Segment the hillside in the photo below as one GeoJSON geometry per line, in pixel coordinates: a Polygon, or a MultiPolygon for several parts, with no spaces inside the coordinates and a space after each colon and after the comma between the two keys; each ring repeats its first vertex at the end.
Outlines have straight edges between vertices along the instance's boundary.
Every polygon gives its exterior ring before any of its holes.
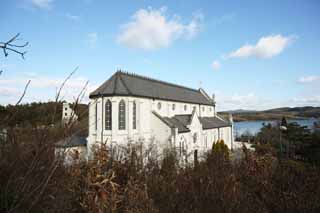
{"type": "MultiPolygon", "coordinates": [[[[47,126],[52,124],[56,124],[61,122],[62,114],[62,102],[32,102],[34,103],[22,104],[16,106],[14,105],[10,105],[4,106],[0,105],[0,120],[1,124],[5,123],[7,126],[14,127],[26,127],[47,126]]],[[[75,108],[76,113],[79,117],[79,121],[87,122],[88,116],[88,108],[86,104],[78,104],[75,108]]]]}
{"type": "Polygon", "coordinates": [[[219,112],[222,116],[226,116],[231,113],[233,116],[234,121],[240,121],[261,120],[279,120],[283,117],[286,117],[288,119],[296,119],[315,118],[319,118],[320,116],[320,107],[316,107],[306,106],[304,107],[285,107],[272,109],[261,111],[256,111],[242,110],[244,109],[239,110],[225,111],[219,112]]]}

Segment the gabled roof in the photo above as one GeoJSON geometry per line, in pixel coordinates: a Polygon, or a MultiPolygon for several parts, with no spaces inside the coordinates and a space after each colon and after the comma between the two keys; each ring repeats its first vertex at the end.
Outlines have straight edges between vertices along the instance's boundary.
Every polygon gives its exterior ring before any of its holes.
{"type": "Polygon", "coordinates": [[[97,89],[91,93],[89,97],[92,98],[103,96],[132,96],[165,100],[182,102],[198,104],[209,105],[213,105],[213,101],[205,95],[200,90],[193,89],[186,87],[170,83],[149,78],[133,74],[126,73],[121,71],[117,71],[112,77],[105,82],[97,89]]]}
{"type": "MultiPolygon", "coordinates": [[[[168,126],[171,128],[176,128],[178,129],[178,133],[190,132],[190,130],[187,126],[191,124],[192,114],[180,115],[176,115],[172,117],[163,117],[154,111],[153,112],[154,116],[155,115],[168,126]]],[[[209,129],[213,129],[218,128],[227,127],[231,126],[231,123],[222,119],[218,117],[199,117],[200,123],[201,123],[204,130],[209,129]]]]}
{"type": "Polygon", "coordinates": [[[221,119],[217,117],[199,117],[200,121],[202,124],[203,129],[209,129],[225,127],[231,126],[231,123],[222,119],[221,119]]]}

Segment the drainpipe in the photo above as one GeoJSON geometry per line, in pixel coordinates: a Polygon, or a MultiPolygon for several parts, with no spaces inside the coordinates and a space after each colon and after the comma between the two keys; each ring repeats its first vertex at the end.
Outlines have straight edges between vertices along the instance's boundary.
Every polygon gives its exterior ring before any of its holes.
{"type": "Polygon", "coordinates": [[[101,100],[102,98],[101,102],[101,106],[102,104],[101,109],[101,113],[102,111],[101,116],[101,129],[102,127],[101,132],[101,143],[103,143],[103,128],[104,130],[103,125],[103,120],[104,122],[103,115],[103,110],[104,112],[103,108],[104,104],[103,101],[103,97],[101,94],[101,100]]]}
{"type": "Polygon", "coordinates": [[[231,130],[230,134],[231,138],[231,151],[233,151],[233,143],[234,139],[233,136],[234,138],[233,133],[233,124],[234,126],[232,114],[229,114],[229,122],[231,123],[231,127],[230,132],[231,130]]]}

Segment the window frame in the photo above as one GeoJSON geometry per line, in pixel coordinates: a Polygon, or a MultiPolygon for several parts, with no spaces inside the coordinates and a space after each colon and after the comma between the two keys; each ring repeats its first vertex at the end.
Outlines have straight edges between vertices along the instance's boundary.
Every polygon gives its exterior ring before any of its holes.
{"type": "Polygon", "coordinates": [[[108,99],[105,104],[105,130],[112,130],[112,101],[111,103],[110,99],[108,99]]]}
{"type": "Polygon", "coordinates": [[[132,126],[133,124],[132,128],[135,129],[136,129],[137,125],[137,120],[136,105],[136,101],[133,101],[133,108],[132,117],[133,115],[132,123],[133,121],[132,126]]]}
{"type": "Polygon", "coordinates": [[[119,106],[118,111],[118,129],[121,130],[125,130],[126,128],[126,104],[124,100],[122,99],[121,99],[118,106],[119,106]]]}

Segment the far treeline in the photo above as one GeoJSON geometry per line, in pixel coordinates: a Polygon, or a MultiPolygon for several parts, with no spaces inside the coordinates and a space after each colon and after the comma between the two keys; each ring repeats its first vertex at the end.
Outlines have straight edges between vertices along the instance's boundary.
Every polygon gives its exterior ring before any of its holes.
{"type": "Polygon", "coordinates": [[[320,107],[304,106],[306,107],[294,107],[290,108],[290,107],[277,108],[268,110],[260,111],[242,110],[226,111],[220,112],[221,115],[226,116],[231,113],[233,116],[234,121],[243,121],[264,120],[281,120],[283,116],[284,117],[288,119],[299,119],[316,118],[320,118],[320,107]]]}
{"type": "MultiPolygon", "coordinates": [[[[32,103],[23,104],[17,105],[10,105],[4,106],[0,105],[0,123],[6,123],[7,127],[37,127],[53,125],[60,124],[62,117],[62,106],[63,102],[34,102],[32,103]]],[[[71,104],[70,107],[75,111],[78,116],[78,120],[81,122],[86,122],[88,118],[88,106],[85,104],[79,104],[75,105],[71,104]]]]}

